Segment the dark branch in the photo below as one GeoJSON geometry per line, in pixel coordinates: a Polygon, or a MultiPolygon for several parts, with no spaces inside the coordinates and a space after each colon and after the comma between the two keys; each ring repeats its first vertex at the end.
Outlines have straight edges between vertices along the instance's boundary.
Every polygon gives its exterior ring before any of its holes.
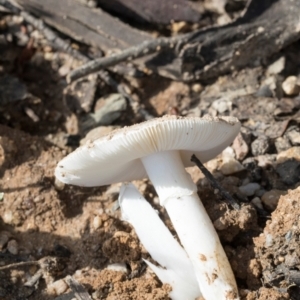
{"type": "Polygon", "coordinates": [[[226,202],[231,205],[234,209],[239,210],[240,208],[240,206],[234,198],[220,185],[209,171],[194,154],[193,154],[191,158],[191,161],[195,163],[209,181],[211,185],[213,188],[218,190],[226,202]]]}
{"type": "Polygon", "coordinates": [[[110,67],[115,65],[121,62],[129,61],[160,51],[167,48],[173,48],[179,43],[187,42],[191,38],[192,34],[187,34],[175,37],[169,38],[164,37],[153,40],[148,40],[136,46],[133,46],[124,50],[120,52],[107,57],[96,59],[87,63],[86,64],[71,72],[70,73],[67,78],[67,81],[70,82],[98,71],[102,69],[110,67]]]}

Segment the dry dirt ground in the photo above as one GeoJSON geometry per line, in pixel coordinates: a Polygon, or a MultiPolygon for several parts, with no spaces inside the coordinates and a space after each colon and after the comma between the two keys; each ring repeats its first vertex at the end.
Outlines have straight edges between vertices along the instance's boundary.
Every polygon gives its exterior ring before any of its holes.
{"type": "MultiPolygon", "coordinates": [[[[142,258],[151,259],[129,224],[121,220],[120,212],[116,205],[120,184],[96,188],[83,188],[64,185],[54,179],[54,169],[59,160],[79,146],[81,115],[77,115],[65,101],[66,82],[61,74],[62,69],[70,66],[69,57],[46,46],[38,48],[26,61],[20,59],[24,53],[23,47],[9,46],[8,52],[12,57],[1,63],[1,75],[9,73],[18,78],[27,86],[28,94],[23,100],[0,106],[0,300],[27,299],[73,299],[74,295],[66,281],[66,276],[70,275],[84,286],[93,299],[137,299],[168,299],[170,287],[162,284],[143,262],[142,258]],[[12,265],[26,261],[25,265],[12,265]],[[12,268],[2,268],[8,265],[12,268]]],[[[296,44],[265,65],[221,77],[212,82],[187,84],[167,80],[154,75],[139,79],[128,79],[133,97],[143,103],[151,114],[159,116],[169,113],[173,114],[201,116],[207,113],[214,115],[237,115],[243,123],[243,135],[241,144],[232,146],[233,154],[222,155],[206,165],[217,179],[242,205],[241,211],[235,211],[228,207],[212,189],[200,171],[195,167],[189,169],[193,179],[197,183],[199,194],[218,232],[236,277],[241,298],[246,300],[267,300],[300,299],[300,231],[299,216],[300,206],[299,167],[300,153],[297,140],[284,136],[287,130],[298,132],[299,113],[299,99],[297,95],[285,96],[279,101],[275,94],[286,76],[295,74],[295,65],[299,67],[298,52],[300,45],[296,44]],[[274,75],[267,71],[268,66],[282,55],[287,58],[286,69],[274,75]],[[229,156],[233,155],[243,168],[229,172],[223,170],[229,156]],[[249,182],[260,185],[255,192],[241,192],[240,186],[246,187],[249,182]],[[252,143],[261,136],[267,136],[267,148],[262,150],[264,143],[252,143]],[[254,95],[267,85],[272,95],[254,95]],[[274,76],[277,85],[276,89],[269,83],[274,76]],[[287,140],[287,146],[280,138],[287,140]],[[270,190],[273,194],[267,199],[270,190]]],[[[154,189],[148,180],[133,182],[156,209],[171,230],[172,226],[165,211],[159,206],[154,189]]],[[[141,120],[129,107],[110,125],[119,126],[130,125],[141,120]]],[[[114,92],[100,83],[98,97],[114,92]]]]}

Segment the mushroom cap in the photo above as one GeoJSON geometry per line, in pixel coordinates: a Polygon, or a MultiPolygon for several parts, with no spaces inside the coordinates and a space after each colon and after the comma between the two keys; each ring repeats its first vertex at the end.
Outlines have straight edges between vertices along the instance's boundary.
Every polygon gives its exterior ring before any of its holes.
{"type": "Polygon", "coordinates": [[[190,161],[192,154],[195,154],[203,163],[213,158],[217,155],[232,142],[238,133],[240,128],[240,123],[236,118],[230,117],[220,117],[216,118],[208,117],[201,118],[197,117],[187,117],[165,116],[160,118],[155,119],[131,126],[116,130],[107,135],[95,140],[86,142],[86,144],[80,147],[59,162],[55,170],[55,176],[64,183],[82,186],[97,186],[106,185],[119,182],[136,180],[146,178],[147,174],[140,158],[162,151],[166,151],[179,150],[185,168],[194,164],[190,161]]]}

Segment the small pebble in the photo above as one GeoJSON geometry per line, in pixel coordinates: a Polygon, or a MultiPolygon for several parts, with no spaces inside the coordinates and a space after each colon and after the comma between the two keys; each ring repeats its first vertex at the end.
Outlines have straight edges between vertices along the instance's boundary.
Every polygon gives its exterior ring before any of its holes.
{"type": "Polygon", "coordinates": [[[257,139],[252,142],[251,147],[251,151],[254,157],[255,156],[262,155],[268,152],[268,151],[270,147],[270,143],[269,139],[265,136],[259,136],[257,139]]]}
{"type": "Polygon", "coordinates": [[[200,83],[196,83],[192,85],[192,91],[196,93],[200,93],[203,89],[203,87],[200,83]]]}
{"type": "Polygon", "coordinates": [[[232,107],[232,102],[227,100],[219,99],[220,100],[215,100],[212,104],[212,108],[216,110],[217,111],[221,114],[225,113],[227,111],[231,111],[232,107]]]}
{"type": "Polygon", "coordinates": [[[7,210],[2,216],[4,223],[8,224],[12,224],[13,218],[13,214],[11,210],[7,210]]]}
{"type": "Polygon", "coordinates": [[[10,240],[7,245],[7,249],[11,254],[16,255],[18,254],[18,244],[16,240],[10,240]]]}
{"type": "Polygon", "coordinates": [[[280,73],[284,70],[285,66],[285,64],[286,60],[284,56],[282,56],[270,65],[268,67],[266,73],[269,75],[275,75],[280,73]]]}
{"type": "Polygon", "coordinates": [[[257,97],[265,97],[270,98],[274,97],[273,93],[269,85],[262,85],[258,90],[255,95],[257,97]]]}
{"type": "Polygon", "coordinates": [[[232,147],[234,149],[236,156],[237,160],[241,161],[242,160],[246,157],[249,151],[249,148],[241,133],[240,132],[233,142],[232,147]]]}
{"type": "Polygon", "coordinates": [[[277,157],[276,154],[266,154],[264,155],[259,155],[256,157],[257,161],[258,168],[259,167],[260,167],[264,168],[268,166],[272,166],[275,162],[277,157]]]}
{"type": "Polygon", "coordinates": [[[102,226],[102,220],[99,216],[95,216],[93,220],[93,226],[95,230],[96,228],[96,230],[102,226]]]}
{"type": "Polygon", "coordinates": [[[111,94],[97,100],[95,106],[95,113],[88,114],[83,117],[80,123],[81,130],[85,133],[98,126],[109,125],[113,123],[114,121],[118,119],[125,110],[127,106],[127,102],[125,97],[120,94],[111,94]]]}
{"type": "Polygon", "coordinates": [[[273,244],[273,236],[270,234],[265,234],[265,247],[267,248],[272,246],[273,244]]]}
{"type": "Polygon", "coordinates": [[[281,196],[286,194],[286,192],[285,191],[273,189],[273,190],[267,192],[261,197],[262,202],[268,210],[273,211],[276,209],[279,199],[281,196]]]}
{"type": "Polygon", "coordinates": [[[278,154],[277,157],[277,163],[281,163],[285,161],[290,159],[294,159],[300,161],[300,147],[293,147],[289,149],[278,154]]]}
{"type": "Polygon", "coordinates": [[[127,273],[128,271],[127,267],[125,263],[115,263],[113,264],[109,264],[106,268],[106,269],[114,271],[122,272],[123,273],[127,273]]]}
{"type": "Polygon", "coordinates": [[[224,175],[229,175],[237,173],[244,170],[244,168],[242,164],[240,162],[233,158],[230,158],[224,161],[223,162],[220,168],[221,173],[224,175]]]}
{"type": "Polygon", "coordinates": [[[286,133],[286,135],[293,146],[296,146],[300,144],[300,133],[298,127],[297,129],[291,130],[286,133]]]}
{"type": "Polygon", "coordinates": [[[58,280],[49,285],[47,288],[48,293],[52,295],[58,296],[62,294],[69,288],[65,281],[62,279],[60,280],[58,280]]]}
{"type": "Polygon", "coordinates": [[[294,159],[290,159],[283,162],[277,164],[275,168],[276,171],[279,175],[283,183],[284,183],[289,186],[292,186],[300,182],[300,161],[294,159]]]}
{"type": "Polygon", "coordinates": [[[56,178],[55,177],[54,186],[57,191],[62,191],[64,189],[65,185],[64,183],[60,181],[56,178]]]}
{"type": "Polygon", "coordinates": [[[282,88],[285,94],[289,96],[298,95],[300,92],[300,87],[298,79],[296,76],[290,76],[285,79],[285,80],[282,84],[282,88]]]}
{"type": "Polygon", "coordinates": [[[245,185],[239,187],[240,192],[247,196],[252,196],[254,195],[256,191],[260,189],[260,185],[257,183],[249,183],[245,185]]]}
{"type": "Polygon", "coordinates": [[[263,210],[264,209],[262,203],[261,199],[258,197],[256,197],[252,199],[251,202],[253,205],[259,209],[263,210]]]}
{"type": "Polygon", "coordinates": [[[276,91],[277,93],[278,80],[276,76],[273,75],[268,77],[262,82],[260,87],[256,94],[257,97],[267,97],[265,98],[273,97],[277,94],[276,91]]]}
{"type": "Polygon", "coordinates": [[[224,149],[222,153],[222,157],[223,159],[226,158],[224,159],[229,158],[229,159],[231,158],[235,158],[235,153],[233,149],[234,148],[228,147],[224,149]]]}
{"type": "Polygon", "coordinates": [[[218,218],[217,220],[215,220],[213,224],[214,224],[215,229],[221,231],[227,229],[230,224],[228,224],[228,223],[224,217],[222,217],[218,218]]]}
{"type": "Polygon", "coordinates": [[[288,139],[284,136],[283,137],[279,137],[276,139],[275,140],[275,147],[277,151],[277,153],[279,153],[283,151],[287,150],[292,147],[291,146],[291,145],[288,139]]]}

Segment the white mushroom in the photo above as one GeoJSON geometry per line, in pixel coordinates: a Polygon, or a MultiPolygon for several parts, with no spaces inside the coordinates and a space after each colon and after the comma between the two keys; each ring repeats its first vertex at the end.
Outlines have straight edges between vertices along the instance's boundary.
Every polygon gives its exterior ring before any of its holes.
{"type": "Polygon", "coordinates": [[[153,184],[160,199],[160,203],[165,207],[182,244],[193,264],[195,272],[203,297],[207,300],[238,299],[237,289],[234,277],[230,266],[217,234],[197,194],[197,188],[184,168],[193,164],[189,160],[194,153],[203,163],[214,157],[230,144],[238,133],[240,128],[240,124],[237,119],[229,117],[217,118],[183,118],[172,116],[167,116],[115,131],[104,137],[88,143],[78,149],[60,162],[55,171],[57,178],[65,183],[86,186],[97,186],[149,177],[153,184]]]}
{"type": "Polygon", "coordinates": [[[146,260],[145,261],[148,265],[163,283],[167,283],[171,285],[172,289],[170,296],[173,300],[191,299],[195,299],[201,295],[195,274],[193,270],[193,266],[186,253],[159,217],[157,213],[146,200],[132,184],[125,184],[121,187],[119,201],[122,212],[122,217],[133,226],[141,242],[150,254],[152,258],[158,262],[163,268],[158,267],[146,260]]]}

